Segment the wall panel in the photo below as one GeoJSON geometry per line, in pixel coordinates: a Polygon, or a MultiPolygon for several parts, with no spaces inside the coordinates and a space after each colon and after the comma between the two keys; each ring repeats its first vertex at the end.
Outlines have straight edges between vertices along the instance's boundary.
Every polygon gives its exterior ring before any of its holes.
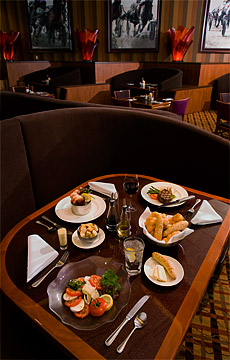
{"type": "MultiPolygon", "coordinates": [[[[167,30],[171,27],[177,28],[178,24],[189,28],[195,24],[195,31],[192,37],[193,43],[184,59],[185,62],[199,62],[206,63],[219,62],[230,63],[230,54],[214,54],[200,53],[200,46],[205,4],[205,0],[162,0],[161,22],[160,35],[160,45],[158,53],[148,52],[147,51],[138,53],[136,52],[108,53],[107,48],[107,0],[71,0],[71,18],[73,31],[77,28],[81,30],[88,27],[91,30],[99,29],[98,41],[100,42],[95,52],[94,61],[103,62],[134,61],[155,61],[166,62],[172,60],[169,50],[167,30]]],[[[81,61],[82,57],[77,46],[75,37],[73,32],[74,52],[30,52],[28,45],[28,36],[25,18],[25,0],[1,0],[1,30],[8,32],[12,29],[21,33],[15,60],[21,61],[26,60],[70,61],[81,61]]]]}

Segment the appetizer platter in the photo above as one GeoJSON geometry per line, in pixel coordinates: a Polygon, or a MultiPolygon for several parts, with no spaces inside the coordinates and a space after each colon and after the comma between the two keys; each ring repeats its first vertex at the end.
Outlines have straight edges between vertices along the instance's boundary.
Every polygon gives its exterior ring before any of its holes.
{"type": "Polygon", "coordinates": [[[128,279],[128,275],[124,269],[122,263],[117,263],[111,258],[105,258],[97,256],[92,256],[78,262],[72,262],[65,265],[59,272],[55,280],[49,284],[47,290],[49,301],[49,307],[60,319],[64,323],[71,326],[76,329],[83,330],[92,330],[97,328],[105,323],[114,321],[122,309],[129,302],[130,294],[130,284],[128,279]],[[101,315],[94,311],[98,307],[102,307],[101,311],[101,315]]]}
{"type": "Polygon", "coordinates": [[[104,231],[100,228],[99,227],[99,232],[97,238],[93,241],[91,242],[87,241],[83,241],[83,240],[79,238],[78,230],[75,231],[72,235],[72,243],[77,247],[83,249],[91,249],[96,247],[103,243],[105,239],[105,235],[104,231]]]}
{"type": "Polygon", "coordinates": [[[171,257],[163,255],[157,252],[153,252],[151,257],[145,262],[144,267],[144,272],[150,281],[158,285],[166,287],[176,285],[181,282],[184,276],[184,271],[182,265],[175,259],[171,257]]]}
{"type": "Polygon", "coordinates": [[[147,237],[151,241],[155,244],[164,247],[169,247],[174,246],[179,244],[185,237],[194,232],[193,229],[188,228],[189,223],[185,219],[179,212],[174,215],[168,215],[164,213],[160,213],[155,211],[151,212],[149,208],[147,207],[140,217],[139,220],[139,226],[143,228],[143,232],[147,237]]]}
{"type": "Polygon", "coordinates": [[[59,201],[55,208],[55,212],[58,217],[62,220],[73,223],[78,223],[91,221],[97,218],[103,214],[106,209],[106,205],[104,200],[100,197],[96,195],[92,195],[94,196],[91,199],[91,206],[90,210],[87,214],[83,215],[77,215],[72,212],[72,207],[71,200],[70,196],[66,197],[59,201]]]}
{"type": "MultiPolygon", "coordinates": [[[[144,199],[151,204],[158,206],[162,206],[165,202],[169,203],[168,202],[181,199],[182,198],[188,196],[188,194],[186,190],[182,187],[178,185],[172,183],[164,182],[154,182],[144,186],[141,190],[141,194],[144,199]]],[[[179,203],[181,204],[176,204],[168,205],[168,207],[178,206],[184,203],[179,203]]]]}

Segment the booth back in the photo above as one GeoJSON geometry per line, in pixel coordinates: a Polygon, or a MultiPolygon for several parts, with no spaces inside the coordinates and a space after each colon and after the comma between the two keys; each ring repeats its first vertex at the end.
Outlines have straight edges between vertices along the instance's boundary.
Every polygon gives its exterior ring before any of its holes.
{"type": "Polygon", "coordinates": [[[138,86],[143,77],[147,83],[158,84],[159,90],[166,90],[176,88],[182,86],[183,73],[181,70],[172,68],[151,68],[149,69],[139,69],[125,72],[121,74],[114,76],[111,80],[111,88],[112,94],[116,90],[120,90],[124,88],[122,86],[128,83],[132,83],[138,86]]]}
{"type": "Polygon", "coordinates": [[[37,209],[76,187],[83,182],[95,177],[112,173],[136,173],[150,176],[224,197],[229,197],[229,173],[227,163],[229,156],[229,141],[192,125],[162,115],[108,108],[72,108],[36,113],[2,121],[2,130],[3,143],[7,150],[3,151],[2,191],[3,197],[2,212],[4,212],[3,233],[9,230],[10,222],[18,221],[34,209],[34,202],[37,209]],[[15,130],[19,134],[20,144],[14,141],[14,134],[15,130]],[[16,214],[12,219],[11,208],[16,214]],[[33,191],[33,198],[31,191],[31,182],[33,191]],[[26,200],[23,205],[22,197],[26,200]],[[218,161],[215,160],[218,153],[218,161]]]}

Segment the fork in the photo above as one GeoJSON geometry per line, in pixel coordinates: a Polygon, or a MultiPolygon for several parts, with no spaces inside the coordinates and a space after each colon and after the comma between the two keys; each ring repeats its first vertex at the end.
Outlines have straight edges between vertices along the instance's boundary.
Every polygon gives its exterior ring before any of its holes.
{"type": "Polygon", "coordinates": [[[64,265],[67,260],[69,255],[69,251],[65,251],[65,253],[63,255],[59,260],[54,267],[49,270],[45,275],[36,281],[32,284],[32,287],[37,287],[51,272],[53,270],[56,268],[61,267],[64,265]]]}
{"type": "Polygon", "coordinates": [[[192,213],[195,211],[194,209],[197,204],[200,203],[201,199],[197,199],[195,203],[191,208],[186,211],[192,213]]]}

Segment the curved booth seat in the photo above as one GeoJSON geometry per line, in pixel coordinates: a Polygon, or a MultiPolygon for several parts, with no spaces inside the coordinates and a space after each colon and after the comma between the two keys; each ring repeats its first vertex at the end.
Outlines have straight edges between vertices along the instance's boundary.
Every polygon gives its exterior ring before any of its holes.
{"type": "Polygon", "coordinates": [[[158,89],[161,90],[169,90],[169,89],[181,87],[182,85],[183,72],[181,70],[172,68],[151,68],[149,69],[139,69],[125,72],[121,74],[114,76],[111,80],[111,89],[112,95],[116,89],[117,90],[122,89],[122,85],[129,83],[132,83],[138,86],[143,77],[147,83],[151,83],[158,84],[158,89]]]}
{"type": "Polygon", "coordinates": [[[50,93],[55,94],[56,92],[56,88],[61,86],[70,85],[77,85],[81,84],[81,72],[79,68],[68,66],[62,66],[58,67],[51,67],[34,72],[28,74],[24,76],[23,80],[26,85],[30,84],[34,87],[34,91],[46,91],[50,93]],[[50,79],[48,85],[45,84],[45,82],[48,78],[50,79]]]}
{"type": "Polygon", "coordinates": [[[194,126],[161,114],[125,109],[83,107],[54,110],[19,116],[0,121],[1,128],[2,144],[5,149],[2,153],[1,189],[2,237],[19,221],[34,210],[38,209],[91,178],[112,173],[136,173],[151,176],[226,198],[229,198],[229,171],[225,161],[229,156],[229,142],[225,139],[194,126]],[[130,140],[135,146],[125,146],[130,140]],[[213,161],[218,153],[218,162],[213,161]]]}
{"type": "MultiPolygon", "coordinates": [[[[114,106],[92,103],[88,103],[84,102],[63,100],[46,97],[20,93],[16,93],[9,91],[0,92],[1,105],[0,120],[7,119],[19,115],[23,115],[45,111],[59,109],[68,108],[89,107],[114,108],[114,106]]],[[[167,112],[167,116],[171,118],[177,120],[181,120],[181,117],[175,114],[167,112]]],[[[165,111],[161,110],[154,110],[154,113],[157,113],[159,115],[166,116],[165,111]]],[[[136,109],[136,111],[148,112],[153,113],[153,110],[143,109],[136,109]]]]}
{"type": "Polygon", "coordinates": [[[211,107],[212,109],[216,109],[216,100],[220,100],[220,94],[223,93],[230,93],[230,73],[228,73],[221,76],[214,80],[213,85],[212,93],[211,98],[211,107]]]}

